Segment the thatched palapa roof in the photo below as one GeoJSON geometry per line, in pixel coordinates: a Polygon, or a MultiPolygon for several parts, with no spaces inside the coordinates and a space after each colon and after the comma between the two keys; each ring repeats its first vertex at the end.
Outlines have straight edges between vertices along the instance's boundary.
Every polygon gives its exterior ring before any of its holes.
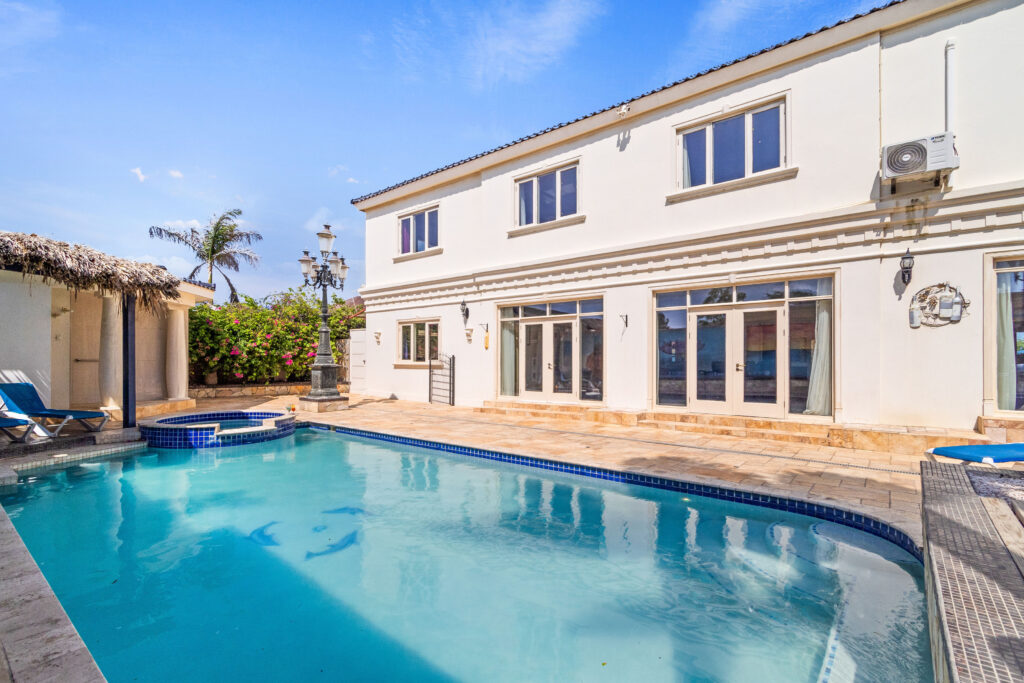
{"type": "Polygon", "coordinates": [[[97,289],[104,293],[134,295],[138,305],[151,310],[156,310],[164,299],[177,299],[180,280],[164,269],[155,265],[112,256],[83,245],[71,244],[31,234],[0,231],[0,268],[40,276],[47,282],[55,282],[76,291],[97,289]]]}

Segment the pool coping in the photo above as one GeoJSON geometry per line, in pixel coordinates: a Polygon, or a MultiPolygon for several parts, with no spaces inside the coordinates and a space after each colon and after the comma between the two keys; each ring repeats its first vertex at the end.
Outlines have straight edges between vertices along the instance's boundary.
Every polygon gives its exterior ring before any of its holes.
{"type": "Polygon", "coordinates": [[[365,429],[305,420],[296,422],[296,428],[306,427],[318,431],[329,431],[491,460],[588,477],[680,492],[798,513],[855,528],[880,537],[899,546],[923,564],[925,552],[912,535],[905,530],[866,514],[845,509],[839,506],[814,503],[796,498],[762,493],[734,485],[704,484],[666,477],[565,462],[542,456],[520,454],[413,437],[407,437],[365,429]]]}
{"type": "Polygon", "coordinates": [[[106,680],[87,647],[34,560],[4,509],[0,506],[0,646],[6,654],[10,678],[17,682],[50,681],[98,682],[106,680]]]}
{"type": "Polygon", "coordinates": [[[925,571],[933,661],[937,682],[972,683],[976,681],[1024,681],[1024,577],[994,520],[983,496],[978,495],[968,477],[969,467],[959,463],[922,462],[922,510],[925,539],[925,571]]]}

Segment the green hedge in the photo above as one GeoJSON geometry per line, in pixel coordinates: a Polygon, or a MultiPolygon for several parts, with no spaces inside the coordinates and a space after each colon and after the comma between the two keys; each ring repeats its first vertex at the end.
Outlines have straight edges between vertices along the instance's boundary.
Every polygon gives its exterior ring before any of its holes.
{"type": "MultiPolygon", "coordinates": [[[[202,383],[207,374],[217,371],[219,383],[259,384],[275,381],[301,381],[309,379],[311,366],[317,351],[320,316],[320,299],[310,292],[291,290],[260,300],[244,297],[241,303],[217,306],[201,305],[191,308],[189,329],[190,371],[193,382],[202,383]]],[[[338,341],[349,337],[349,329],[365,327],[362,309],[355,309],[335,295],[329,305],[331,336],[335,361],[339,361],[338,341]]]]}

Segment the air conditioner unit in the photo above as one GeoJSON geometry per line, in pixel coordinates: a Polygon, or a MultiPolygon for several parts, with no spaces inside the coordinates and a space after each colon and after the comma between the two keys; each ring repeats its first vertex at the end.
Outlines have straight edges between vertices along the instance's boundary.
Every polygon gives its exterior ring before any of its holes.
{"type": "Polygon", "coordinates": [[[954,137],[952,133],[946,132],[925,138],[884,146],[882,150],[882,180],[887,181],[903,180],[933,176],[938,173],[958,168],[960,164],[954,145],[954,137]]]}

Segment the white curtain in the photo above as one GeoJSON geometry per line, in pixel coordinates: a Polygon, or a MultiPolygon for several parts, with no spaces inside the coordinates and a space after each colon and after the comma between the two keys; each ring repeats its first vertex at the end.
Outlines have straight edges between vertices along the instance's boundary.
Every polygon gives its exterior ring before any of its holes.
{"type": "Polygon", "coordinates": [[[690,165],[688,157],[688,153],[685,142],[685,137],[682,146],[682,165],[681,188],[687,188],[691,187],[690,165]]]}
{"type": "Polygon", "coordinates": [[[832,367],[831,350],[831,301],[817,301],[815,315],[815,328],[806,407],[803,413],[815,415],[831,415],[832,410],[831,395],[831,371],[832,367]]]}
{"type": "Polygon", "coordinates": [[[501,329],[500,350],[501,356],[500,373],[501,395],[517,395],[518,365],[517,361],[518,355],[518,321],[502,322],[501,329]]]}
{"type": "Polygon", "coordinates": [[[1016,338],[1014,327],[1012,297],[1012,285],[1017,273],[998,273],[996,305],[997,309],[997,389],[999,409],[1014,411],[1017,407],[1016,338]]]}

